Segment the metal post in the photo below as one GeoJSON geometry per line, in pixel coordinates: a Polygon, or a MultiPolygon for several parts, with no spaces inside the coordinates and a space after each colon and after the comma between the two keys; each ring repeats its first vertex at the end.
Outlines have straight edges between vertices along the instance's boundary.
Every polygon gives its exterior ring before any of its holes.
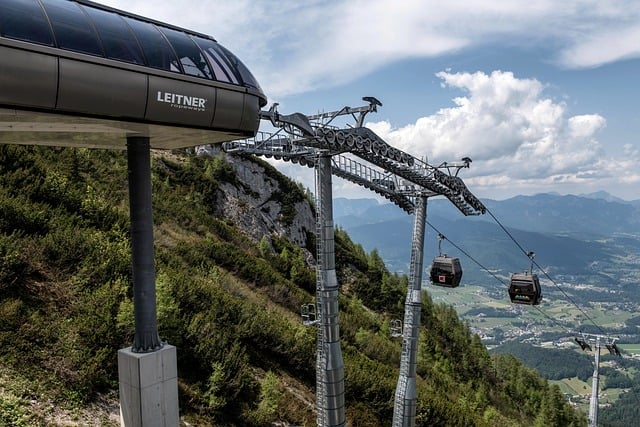
{"type": "Polygon", "coordinates": [[[599,370],[600,348],[600,336],[596,336],[595,353],[595,364],[592,383],[592,390],[590,402],[589,415],[589,427],[597,427],[598,421],[598,405],[599,383],[599,370]]]}
{"type": "Polygon", "coordinates": [[[121,425],[126,427],[133,426],[147,427],[158,426],[166,427],[179,425],[179,415],[177,365],[177,355],[175,347],[162,342],[159,337],[157,324],[152,204],[150,154],[150,142],[148,137],[127,137],[132,259],[135,330],[133,346],[118,351],[118,367],[121,425]]]}
{"type": "Polygon", "coordinates": [[[426,219],[427,197],[419,194],[416,198],[416,206],[412,242],[409,288],[406,296],[403,337],[400,371],[394,401],[393,427],[413,427],[415,422],[417,403],[416,371],[417,363],[419,330],[420,329],[423,255],[424,249],[424,230],[426,219]]]}
{"type": "Polygon", "coordinates": [[[318,338],[316,371],[317,379],[316,384],[317,414],[318,426],[342,426],[346,425],[344,399],[344,367],[340,344],[338,317],[338,285],[335,267],[335,249],[332,204],[332,179],[331,156],[326,154],[320,154],[317,160],[316,168],[317,252],[317,278],[318,338]]]}
{"type": "Polygon", "coordinates": [[[163,344],[159,337],[157,324],[153,230],[151,179],[150,156],[150,143],[148,137],[127,137],[129,196],[130,206],[133,287],[134,299],[135,334],[132,351],[138,353],[152,352],[161,348],[163,344]]]}

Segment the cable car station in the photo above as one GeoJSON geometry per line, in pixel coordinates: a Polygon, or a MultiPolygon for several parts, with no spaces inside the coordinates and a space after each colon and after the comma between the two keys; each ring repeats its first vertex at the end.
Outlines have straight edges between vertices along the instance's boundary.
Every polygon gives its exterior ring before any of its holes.
{"type": "Polygon", "coordinates": [[[127,136],[148,136],[152,148],[171,149],[253,136],[259,127],[258,112],[266,102],[266,97],[252,74],[235,56],[211,37],[109,8],[88,1],[34,0],[2,0],[0,8],[0,142],[40,145],[125,149],[127,136]]]}

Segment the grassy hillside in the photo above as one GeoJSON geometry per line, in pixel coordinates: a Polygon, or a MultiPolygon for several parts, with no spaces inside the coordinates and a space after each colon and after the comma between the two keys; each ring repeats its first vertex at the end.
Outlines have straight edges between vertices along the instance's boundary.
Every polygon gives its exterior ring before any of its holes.
{"type": "MultiPolygon", "coordinates": [[[[0,425],[21,426],[59,424],[117,425],[117,350],[131,345],[133,333],[126,166],[126,156],[122,152],[11,146],[0,146],[0,425]]],[[[299,305],[314,301],[315,275],[307,251],[274,234],[258,242],[218,212],[217,203],[226,196],[220,185],[225,182],[249,194],[256,189],[244,188],[226,157],[197,157],[174,153],[154,153],[152,166],[156,254],[158,317],[161,338],[178,347],[180,412],[185,421],[198,425],[269,425],[275,423],[315,426],[315,329],[300,324],[299,305]]],[[[490,356],[477,336],[472,336],[451,307],[433,303],[425,293],[418,367],[418,425],[466,426],[523,425],[550,426],[586,425],[584,415],[574,413],[559,391],[510,355],[490,356]]],[[[377,252],[367,253],[341,230],[336,231],[336,258],[340,284],[340,323],[345,366],[347,417],[352,426],[390,425],[402,343],[389,335],[390,318],[401,318],[407,279],[388,272],[377,252]]],[[[281,176],[282,221],[290,221],[293,205],[305,199],[304,191],[281,176]]],[[[258,162],[267,175],[278,175],[268,164],[258,162]]]]}

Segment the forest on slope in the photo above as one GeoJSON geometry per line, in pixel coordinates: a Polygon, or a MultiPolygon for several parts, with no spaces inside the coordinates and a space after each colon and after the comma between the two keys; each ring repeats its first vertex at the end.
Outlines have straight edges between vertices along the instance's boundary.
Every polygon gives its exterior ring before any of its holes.
{"type": "MultiPolygon", "coordinates": [[[[257,239],[247,228],[222,214],[216,205],[231,195],[227,189],[250,196],[258,191],[244,183],[235,171],[239,161],[255,163],[279,187],[270,197],[281,206],[277,217],[282,227],[292,226],[298,203],[310,203],[308,193],[267,164],[255,159],[232,160],[221,154],[213,157],[173,152],[153,152],[152,171],[158,317],[161,338],[178,348],[179,397],[182,420],[197,425],[315,425],[315,357],[316,329],[301,325],[299,306],[314,300],[315,284],[313,234],[302,247],[274,232],[257,239]]],[[[117,425],[117,350],[131,345],[133,333],[126,156],[124,152],[1,145],[0,154],[0,425],[23,426],[63,423],[117,425]]],[[[587,424],[584,414],[574,412],[559,391],[511,355],[490,355],[477,335],[472,335],[451,306],[436,304],[424,292],[418,364],[418,402],[417,425],[452,426],[575,426],[587,424]]],[[[391,318],[402,318],[407,277],[389,273],[377,251],[367,253],[341,229],[336,230],[336,262],[340,284],[340,326],[345,367],[347,418],[352,426],[390,425],[401,350],[400,341],[389,336],[391,318]]],[[[252,204],[248,197],[237,205],[252,204]]]]}
{"type": "MultiPolygon", "coordinates": [[[[605,398],[600,400],[601,408],[598,415],[598,426],[603,427],[624,427],[637,424],[637,420],[640,415],[640,384],[636,375],[640,370],[640,361],[630,357],[621,357],[610,354],[604,347],[600,354],[599,383],[600,395],[605,398]],[[606,398],[617,394],[615,388],[623,391],[613,404],[607,403],[606,398]]],[[[491,350],[491,353],[506,353],[514,355],[527,366],[537,371],[541,376],[550,380],[560,380],[574,378],[584,383],[591,384],[594,369],[592,353],[587,353],[575,349],[543,348],[516,341],[510,341],[491,350]]]]}

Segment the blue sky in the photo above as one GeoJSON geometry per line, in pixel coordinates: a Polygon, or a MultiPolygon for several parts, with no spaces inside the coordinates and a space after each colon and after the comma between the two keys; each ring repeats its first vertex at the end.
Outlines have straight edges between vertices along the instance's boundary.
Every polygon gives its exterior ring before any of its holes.
{"type": "MultiPolygon", "coordinates": [[[[278,102],[280,113],[302,112],[308,114],[362,104],[362,96],[376,96],[385,105],[369,116],[367,125],[391,144],[418,157],[426,155],[431,164],[456,161],[466,155],[473,159],[472,166],[461,175],[471,190],[481,198],[503,199],[519,194],[550,192],[578,194],[604,190],[627,200],[640,199],[640,141],[640,1],[544,0],[475,1],[456,0],[350,1],[180,0],[161,2],[148,0],[103,0],[105,4],[208,34],[239,56],[255,75],[272,102],[278,102]]],[[[293,178],[312,188],[310,170],[284,163],[277,166],[293,178]]],[[[361,197],[370,196],[338,178],[334,179],[334,196],[361,197]]]]}

